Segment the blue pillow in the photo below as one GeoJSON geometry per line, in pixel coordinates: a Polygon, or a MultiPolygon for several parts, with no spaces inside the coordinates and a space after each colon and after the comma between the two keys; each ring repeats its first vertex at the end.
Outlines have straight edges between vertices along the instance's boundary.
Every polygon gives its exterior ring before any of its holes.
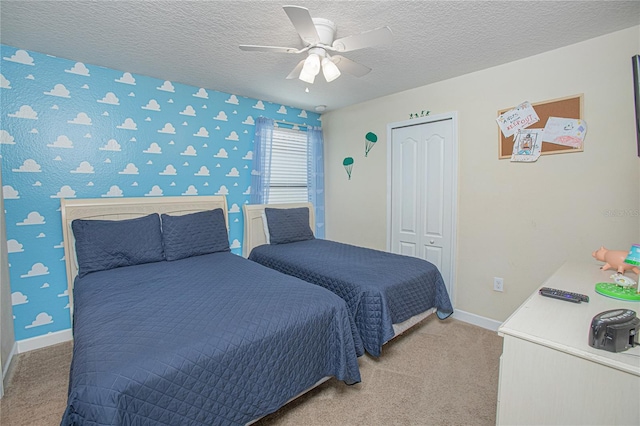
{"type": "Polygon", "coordinates": [[[166,260],[170,261],[217,252],[230,251],[227,229],[225,219],[225,214],[222,209],[218,209],[177,216],[162,214],[162,238],[166,260]]]}
{"type": "Polygon", "coordinates": [[[76,254],[78,263],[78,276],[81,277],[91,272],[106,270],[126,266],[162,261],[164,257],[160,219],[157,213],[138,218],[123,220],[85,220],[79,219],[73,220],[71,225],[75,239],[76,254]]]}
{"type": "Polygon", "coordinates": [[[270,244],[282,244],[294,242],[315,239],[309,224],[309,210],[306,206],[300,208],[279,209],[273,208],[265,208],[270,240],[270,244]]]}

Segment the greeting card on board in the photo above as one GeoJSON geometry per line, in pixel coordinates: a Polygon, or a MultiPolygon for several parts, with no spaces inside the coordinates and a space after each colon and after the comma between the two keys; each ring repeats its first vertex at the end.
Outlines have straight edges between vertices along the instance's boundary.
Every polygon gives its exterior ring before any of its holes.
{"type": "Polygon", "coordinates": [[[501,130],[505,137],[509,137],[515,134],[518,130],[526,128],[532,125],[540,120],[536,112],[532,106],[527,100],[516,107],[500,115],[496,120],[501,130]]]}
{"type": "Polygon", "coordinates": [[[570,147],[575,148],[581,148],[583,143],[587,128],[586,121],[579,119],[564,118],[554,117],[549,117],[544,129],[543,137],[543,141],[570,147]]]}

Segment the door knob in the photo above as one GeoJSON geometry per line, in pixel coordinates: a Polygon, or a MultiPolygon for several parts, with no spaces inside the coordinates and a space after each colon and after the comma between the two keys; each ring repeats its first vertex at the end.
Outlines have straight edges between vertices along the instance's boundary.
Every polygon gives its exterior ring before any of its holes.
{"type": "Polygon", "coordinates": [[[430,239],[430,244],[434,244],[435,241],[432,239],[431,241],[430,239]]]}

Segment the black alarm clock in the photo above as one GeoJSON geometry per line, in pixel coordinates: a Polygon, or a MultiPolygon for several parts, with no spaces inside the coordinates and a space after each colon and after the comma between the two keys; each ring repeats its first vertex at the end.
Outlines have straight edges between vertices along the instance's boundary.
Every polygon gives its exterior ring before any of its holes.
{"type": "Polygon", "coordinates": [[[635,311],[628,309],[615,309],[602,312],[596,315],[592,320],[589,335],[589,345],[595,348],[606,350],[612,352],[622,352],[639,344],[638,339],[640,332],[640,320],[636,315],[635,311]]]}

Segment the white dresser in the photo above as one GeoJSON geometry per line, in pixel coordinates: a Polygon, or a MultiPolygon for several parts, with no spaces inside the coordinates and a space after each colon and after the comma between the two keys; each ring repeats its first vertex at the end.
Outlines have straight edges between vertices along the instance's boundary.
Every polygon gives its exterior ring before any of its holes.
{"type": "MultiPolygon", "coordinates": [[[[541,296],[537,290],[501,325],[498,332],[504,339],[500,368],[497,413],[497,424],[508,425],[640,425],[640,346],[616,354],[588,346],[589,331],[592,318],[600,312],[618,308],[633,309],[640,317],[640,303],[623,301],[605,297],[594,292],[596,282],[611,282],[612,271],[601,271],[596,261],[588,263],[566,263],[541,286],[555,288],[588,295],[591,302],[578,304],[541,296]]],[[[627,275],[636,280],[636,275],[627,275]]]]}

